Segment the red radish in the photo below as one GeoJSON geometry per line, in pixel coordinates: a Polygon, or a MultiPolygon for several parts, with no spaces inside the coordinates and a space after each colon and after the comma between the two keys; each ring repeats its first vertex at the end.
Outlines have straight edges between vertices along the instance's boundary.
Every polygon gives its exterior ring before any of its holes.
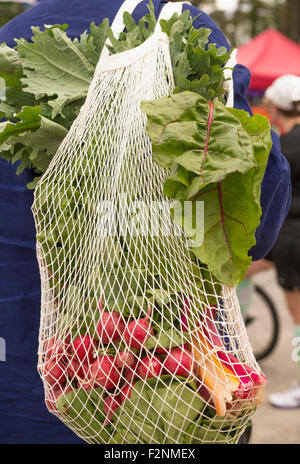
{"type": "Polygon", "coordinates": [[[79,388],[83,388],[86,391],[90,390],[94,388],[94,381],[92,380],[82,380],[78,382],[78,386],[79,388]]]}
{"type": "Polygon", "coordinates": [[[43,373],[45,381],[51,385],[61,385],[65,383],[66,379],[65,373],[65,369],[62,363],[56,358],[52,358],[47,361],[44,367],[43,373]]]}
{"type": "Polygon", "coordinates": [[[47,358],[51,358],[53,354],[54,355],[63,354],[64,352],[63,346],[61,345],[62,344],[58,345],[58,342],[55,336],[52,336],[45,344],[45,353],[47,358]]]}
{"type": "Polygon", "coordinates": [[[64,342],[64,346],[65,350],[69,356],[70,355],[72,354],[71,342],[71,338],[69,334],[65,339],[64,342]]]}
{"type": "Polygon", "coordinates": [[[83,364],[82,369],[82,379],[78,379],[78,383],[79,387],[80,387],[87,391],[88,390],[92,389],[94,386],[94,379],[92,378],[91,365],[87,364],[83,364]]]}
{"type": "Polygon", "coordinates": [[[115,363],[118,368],[127,367],[132,367],[135,363],[135,358],[133,354],[128,350],[121,351],[123,352],[118,353],[115,359],[115,363]]]}
{"type": "Polygon", "coordinates": [[[120,339],[125,329],[125,323],[120,314],[116,312],[110,312],[106,311],[101,313],[100,318],[97,324],[96,330],[97,334],[102,342],[106,344],[117,341],[120,339]]]}
{"type": "Polygon", "coordinates": [[[166,348],[161,347],[158,347],[155,349],[155,353],[159,355],[165,355],[167,354],[169,350],[166,348]]]}
{"type": "Polygon", "coordinates": [[[159,358],[158,358],[154,356],[146,356],[141,359],[141,360],[137,368],[137,373],[140,378],[144,379],[158,376],[161,374],[162,368],[162,364],[159,358]]]}
{"type": "Polygon", "coordinates": [[[125,380],[128,382],[130,382],[135,379],[137,378],[137,361],[135,361],[133,365],[134,366],[127,366],[129,367],[125,368],[124,373],[125,380]]]}
{"type": "Polygon", "coordinates": [[[85,362],[92,362],[94,359],[94,354],[97,346],[97,342],[88,334],[87,334],[79,336],[73,343],[72,346],[72,351],[80,361],[85,362]]]}
{"type": "Polygon", "coordinates": [[[87,391],[92,389],[93,387],[94,389],[94,383],[95,383],[93,379],[91,378],[86,378],[78,380],[78,387],[81,388],[82,388],[87,391]]]}
{"type": "Polygon", "coordinates": [[[69,355],[70,353],[69,342],[67,339],[63,342],[55,336],[54,336],[45,342],[45,352],[46,358],[51,358],[54,356],[60,356],[62,360],[66,361],[65,360],[65,356],[69,355]]]}
{"type": "Polygon", "coordinates": [[[121,390],[120,396],[121,402],[125,401],[128,398],[130,398],[132,389],[135,383],[135,382],[131,384],[126,384],[121,390]]]}
{"type": "Polygon", "coordinates": [[[103,425],[106,426],[112,419],[114,415],[115,410],[120,406],[121,402],[120,398],[117,396],[107,396],[104,401],[103,406],[104,411],[106,415],[106,418],[103,425]]]}
{"type": "Polygon", "coordinates": [[[91,364],[87,363],[84,363],[82,366],[83,373],[83,377],[87,378],[91,378],[92,377],[91,370],[91,364]]]}
{"type": "Polygon", "coordinates": [[[94,361],[91,367],[91,376],[95,383],[109,390],[115,388],[118,384],[120,380],[120,374],[119,370],[115,366],[114,361],[114,357],[109,355],[102,355],[94,361]]]}
{"type": "Polygon", "coordinates": [[[57,407],[56,404],[59,397],[63,394],[65,394],[72,390],[72,387],[69,387],[64,390],[63,390],[60,388],[54,388],[51,390],[50,390],[47,398],[45,401],[47,407],[50,412],[53,411],[57,411],[57,407]]]}
{"type": "Polygon", "coordinates": [[[190,308],[190,304],[188,298],[185,297],[183,309],[181,317],[181,325],[182,331],[187,332],[188,328],[188,323],[190,308]]]}
{"type": "Polygon", "coordinates": [[[165,359],[164,364],[164,369],[169,373],[184,377],[189,377],[192,373],[194,364],[192,354],[188,351],[181,347],[177,347],[172,349],[165,359]]]}
{"type": "Polygon", "coordinates": [[[52,388],[54,389],[50,390],[48,396],[45,400],[46,405],[48,410],[51,412],[52,411],[57,411],[56,402],[58,398],[62,393],[63,392],[59,389],[52,388]]]}
{"type": "MultiPolygon", "coordinates": [[[[167,348],[159,347],[155,349],[155,353],[158,355],[166,355],[170,353],[170,349],[169,347],[167,348]]],[[[186,350],[188,350],[189,346],[189,342],[187,342],[183,344],[183,348],[186,350]]]]}
{"type": "Polygon", "coordinates": [[[80,362],[76,357],[72,357],[69,361],[66,367],[68,376],[71,379],[75,377],[77,379],[78,377],[82,378],[85,377],[85,372],[87,368],[88,370],[88,365],[89,364],[80,362]]]}
{"type": "Polygon", "coordinates": [[[148,315],[144,318],[140,319],[131,321],[127,326],[124,333],[125,340],[128,345],[133,348],[140,349],[142,348],[148,338],[153,334],[153,330],[149,321],[150,308],[149,306],[148,315]]]}

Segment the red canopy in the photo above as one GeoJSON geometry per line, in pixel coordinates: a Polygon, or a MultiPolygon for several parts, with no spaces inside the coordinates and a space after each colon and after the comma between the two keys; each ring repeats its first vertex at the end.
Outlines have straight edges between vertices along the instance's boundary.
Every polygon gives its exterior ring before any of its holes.
{"type": "Polygon", "coordinates": [[[291,74],[300,75],[300,46],[274,29],[268,29],[253,39],[248,43],[238,48],[237,59],[238,63],[242,64],[248,67],[252,76],[250,89],[265,90],[277,78],[284,74],[291,74]]]}

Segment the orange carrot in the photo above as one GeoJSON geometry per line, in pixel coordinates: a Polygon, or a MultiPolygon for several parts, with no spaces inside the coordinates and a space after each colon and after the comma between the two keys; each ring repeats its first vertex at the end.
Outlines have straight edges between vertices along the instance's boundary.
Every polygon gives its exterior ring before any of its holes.
{"type": "Polygon", "coordinates": [[[226,413],[226,402],[230,403],[232,400],[232,392],[238,388],[240,383],[239,378],[232,373],[218,358],[213,352],[213,349],[199,328],[192,333],[192,342],[191,347],[194,357],[197,362],[197,372],[199,377],[210,392],[218,416],[223,417],[226,413]]]}

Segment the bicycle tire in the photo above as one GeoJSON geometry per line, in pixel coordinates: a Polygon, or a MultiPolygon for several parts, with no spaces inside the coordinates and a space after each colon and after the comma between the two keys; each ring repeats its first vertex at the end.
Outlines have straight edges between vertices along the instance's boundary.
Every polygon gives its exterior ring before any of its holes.
{"type": "MultiPolygon", "coordinates": [[[[269,296],[264,290],[264,289],[257,284],[255,284],[254,287],[255,291],[263,300],[270,313],[272,322],[272,333],[270,339],[268,343],[264,349],[258,352],[255,352],[255,346],[254,349],[254,354],[257,361],[260,361],[264,359],[269,356],[274,349],[276,345],[279,338],[280,330],[280,324],[279,319],[276,308],[273,302],[269,296]]],[[[246,327],[251,321],[249,317],[249,320],[245,322],[246,327]]]]}

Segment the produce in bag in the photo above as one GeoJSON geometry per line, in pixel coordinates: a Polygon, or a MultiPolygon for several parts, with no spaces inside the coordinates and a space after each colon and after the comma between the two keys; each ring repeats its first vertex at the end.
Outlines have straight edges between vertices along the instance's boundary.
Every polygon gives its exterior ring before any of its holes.
{"type": "Polygon", "coordinates": [[[136,25],[130,15],[138,2],[126,1],[122,6],[108,35],[108,41],[101,54],[85,103],[36,188],[33,209],[37,232],[37,252],[42,284],[42,300],[38,368],[43,381],[47,408],[87,442],[112,444],[135,443],[236,443],[262,399],[266,380],[255,360],[241,315],[235,287],[250,263],[248,252],[255,241],[255,232],[261,212],[259,203],[260,186],[271,145],[268,122],[259,116],[253,117],[232,108],[232,80],[230,67],[235,64],[227,50],[208,43],[209,29],[194,30],[188,11],[181,14],[181,4],[166,4],[157,23],[152,5],[149,14],[136,25]],[[197,208],[204,201],[204,224],[195,223],[197,208]],[[249,206],[247,217],[243,211],[245,204],[249,206]],[[186,215],[185,202],[192,207],[186,215]],[[115,37],[125,26],[127,31],[115,37]]]}

